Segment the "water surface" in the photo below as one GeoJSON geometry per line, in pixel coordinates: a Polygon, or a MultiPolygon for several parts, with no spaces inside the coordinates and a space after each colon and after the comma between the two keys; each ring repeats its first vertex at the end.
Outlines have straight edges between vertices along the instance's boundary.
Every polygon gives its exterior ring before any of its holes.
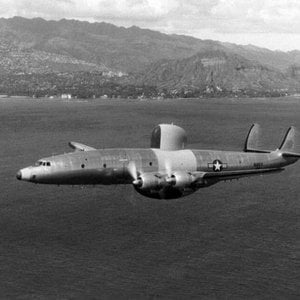
{"type": "Polygon", "coordinates": [[[253,122],[259,122],[263,129],[263,148],[274,149],[278,147],[287,128],[291,125],[300,126],[300,101],[292,98],[275,99],[209,99],[149,101],[99,100],[65,102],[53,100],[0,99],[0,176],[1,184],[0,207],[0,298],[56,299],[109,298],[220,298],[256,298],[296,299],[299,294],[297,276],[299,272],[299,225],[300,163],[291,166],[283,173],[218,184],[187,197],[173,201],[150,200],[135,193],[130,186],[124,187],[113,186],[90,188],[36,185],[17,181],[14,176],[18,169],[32,164],[39,158],[70,151],[67,141],[78,141],[98,148],[117,147],[149,147],[152,128],[157,124],[171,122],[184,128],[187,132],[190,146],[194,148],[236,150],[242,149],[248,129],[253,122]]]}

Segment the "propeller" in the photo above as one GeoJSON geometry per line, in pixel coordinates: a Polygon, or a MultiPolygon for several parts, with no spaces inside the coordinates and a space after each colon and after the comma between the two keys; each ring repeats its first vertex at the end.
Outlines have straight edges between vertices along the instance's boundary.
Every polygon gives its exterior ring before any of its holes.
{"type": "Polygon", "coordinates": [[[127,194],[126,192],[126,197],[130,204],[135,207],[140,204],[138,203],[140,202],[137,198],[137,194],[133,188],[131,186],[130,189],[127,194]]]}
{"type": "Polygon", "coordinates": [[[167,174],[166,181],[168,184],[173,185],[175,183],[175,179],[173,175],[172,177],[172,171],[171,164],[169,160],[167,160],[165,164],[165,169],[167,174]]]}
{"type": "Polygon", "coordinates": [[[165,164],[165,168],[167,175],[167,176],[169,179],[172,175],[172,171],[171,164],[169,160],[166,160],[165,164]]]}
{"type": "MultiPolygon", "coordinates": [[[[143,182],[142,181],[139,177],[138,171],[137,170],[136,165],[134,161],[130,161],[127,168],[128,168],[128,171],[133,180],[132,184],[135,186],[139,187],[142,186],[143,182]]],[[[131,190],[128,195],[126,192],[127,198],[132,206],[137,206],[137,205],[139,202],[136,197],[136,195],[134,189],[131,189],[131,190]]]]}
{"type": "Polygon", "coordinates": [[[133,180],[132,184],[135,186],[141,186],[142,184],[142,180],[137,176],[139,176],[137,170],[136,165],[134,161],[130,161],[128,165],[128,169],[129,173],[131,176],[133,180]]]}

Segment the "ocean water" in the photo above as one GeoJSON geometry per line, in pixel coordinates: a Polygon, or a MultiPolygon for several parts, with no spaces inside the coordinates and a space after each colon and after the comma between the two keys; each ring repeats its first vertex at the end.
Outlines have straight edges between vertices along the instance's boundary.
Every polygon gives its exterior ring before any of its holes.
{"type": "Polygon", "coordinates": [[[148,101],[126,100],[96,100],[63,102],[58,100],[30,99],[0,99],[0,298],[16,299],[154,299],[158,298],[179,299],[199,298],[206,299],[266,299],[298,299],[300,295],[299,282],[299,238],[300,162],[288,167],[283,173],[217,184],[187,197],[172,201],[150,200],[134,192],[131,186],[80,187],[36,185],[15,180],[15,175],[18,169],[31,165],[39,158],[70,151],[67,141],[78,141],[97,148],[120,147],[149,147],[152,128],[159,123],[173,123],[182,127],[187,131],[190,148],[241,150],[250,125],[254,122],[260,123],[263,130],[263,149],[277,149],[288,127],[293,124],[300,129],[300,100],[295,98],[280,98],[275,99],[205,99],[148,101]]]}

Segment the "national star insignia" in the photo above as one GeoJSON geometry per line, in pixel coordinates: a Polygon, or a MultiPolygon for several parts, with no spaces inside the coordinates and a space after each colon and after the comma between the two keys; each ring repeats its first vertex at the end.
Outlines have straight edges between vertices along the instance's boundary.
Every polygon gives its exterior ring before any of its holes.
{"type": "Polygon", "coordinates": [[[218,160],[214,160],[213,163],[210,163],[209,162],[208,167],[213,169],[213,171],[218,172],[222,171],[225,168],[227,168],[227,164],[223,164],[220,160],[216,159],[218,160]]]}
{"type": "Polygon", "coordinates": [[[222,164],[218,161],[215,161],[217,162],[213,164],[214,170],[215,171],[221,171],[222,164]]]}

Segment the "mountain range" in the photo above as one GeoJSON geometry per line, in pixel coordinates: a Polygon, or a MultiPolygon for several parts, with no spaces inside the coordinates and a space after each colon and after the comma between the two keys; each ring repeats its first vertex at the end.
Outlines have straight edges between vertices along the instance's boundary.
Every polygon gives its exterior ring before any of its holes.
{"type": "Polygon", "coordinates": [[[162,60],[151,65],[144,73],[141,81],[147,84],[157,86],[161,88],[169,88],[178,89],[182,87],[198,88],[203,89],[210,86],[219,90],[235,91],[242,90],[272,90],[296,89],[299,82],[295,79],[281,71],[266,65],[247,59],[240,55],[220,50],[208,50],[199,52],[191,57],[178,60],[162,60]]]}
{"type": "Polygon", "coordinates": [[[274,51],[250,45],[245,46],[209,40],[203,40],[181,35],[169,35],[146,29],[142,29],[135,26],[129,28],[119,27],[106,23],[91,23],[73,20],[47,21],[40,18],[30,19],[16,17],[8,19],[0,18],[0,74],[30,74],[66,72],[99,72],[125,75],[128,74],[134,83],[141,84],[154,85],[160,88],[170,89],[183,87],[204,88],[208,85],[214,85],[226,90],[251,89],[258,90],[267,89],[272,90],[279,89],[298,90],[300,83],[300,51],[296,50],[288,52],[274,51]]]}

